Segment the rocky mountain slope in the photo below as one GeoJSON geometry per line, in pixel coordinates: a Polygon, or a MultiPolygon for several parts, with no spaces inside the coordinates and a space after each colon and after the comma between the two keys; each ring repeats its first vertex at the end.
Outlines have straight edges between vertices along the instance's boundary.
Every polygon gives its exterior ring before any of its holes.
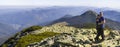
{"type": "MultiPolygon", "coordinates": [[[[50,26],[43,27],[42,29],[35,30],[37,31],[32,31],[29,33],[26,34],[28,35],[25,35],[19,38],[18,37],[17,42],[15,42],[12,40],[16,40],[16,39],[10,40],[9,41],[13,41],[13,42],[14,43],[8,43],[8,45],[6,46],[7,45],[3,45],[2,47],[8,46],[13,47],[15,46],[17,47],[21,46],[26,47],[97,47],[95,46],[100,47],[113,47],[117,46],[119,47],[120,45],[120,39],[119,35],[120,35],[118,31],[119,30],[115,30],[107,29],[103,32],[105,32],[105,39],[106,40],[102,41],[101,40],[96,42],[94,39],[96,36],[96,29],[92,26],[94,28],[76,28],[72,26],[68,26],[62,25],[58,23],[59,24],[55,24],[50,26]],[[48,31],[54,33],[59,33],[58,35],[54,35],[43,39],[41,40],[39,37],[40,37],[40,35],[37,34],[39,34],[47,32],[48,31]],[[30,36],[28,34],[34,35],[39,35],[37,36],[34,37],[38,37],[40,39],[37,39],[41,41],[35,41],[28,44],[28,43],[26,44],[25,42],[29,42],[29,41],[38,40],[36,39],[33,37],[31,37],[31,39],[26,36],[30,36]],[[24,40],[23,42],[21,39],[25,39],[24,40]],[[14,44],[15,45],[10,45],[10,44],[14,44]],[[27,39],[25,38],[29,38],[27,39]],[[25,40],[26,39],[26,41],[25,40]]],[[[52,33],[47,33],[49,34],[43,34],[46,36],[52,33]]],[[[15,38],[17,38],[16,36],[15,38]]]]}
{"type": "Polygon", "coordinates": [[[32,43],[27,46],[30,47],[39,47],[37,46],[46,47],[89,47],[93,46],[93,47],[97,46],[104,47],[111,46],[109,47],[120,46],[120,39],[119,35],[120,35],[117,30],[112,30],[106,29],[105,32],[105,39],[106,40],[102,41],[95,42],[94,39],[96,35],[96,29],[94,28],[88,28],[90,29],[86,28],[77,28],[70,26],[72,27],[68,26],[64,26],[59,24],[57,24],[47,27],[43,27],[42,29],[34,31],[33,33],[36,34],[41,33],[46,31],[50,31],[60,33],[62,34],[51,37],[45,39],[39,42],[32,43]]]}

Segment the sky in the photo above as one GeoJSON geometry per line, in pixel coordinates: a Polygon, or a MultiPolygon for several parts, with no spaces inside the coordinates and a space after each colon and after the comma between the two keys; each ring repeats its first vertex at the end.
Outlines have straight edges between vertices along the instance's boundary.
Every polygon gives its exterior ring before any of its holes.
{"type": "Polygon", "coordinates": [[[86,6],[99,7],[104,7],[115,8],[119,9],[120,7],[119,3],[120,5],[120,0],[0,0],[0,6],[86,6]]]}

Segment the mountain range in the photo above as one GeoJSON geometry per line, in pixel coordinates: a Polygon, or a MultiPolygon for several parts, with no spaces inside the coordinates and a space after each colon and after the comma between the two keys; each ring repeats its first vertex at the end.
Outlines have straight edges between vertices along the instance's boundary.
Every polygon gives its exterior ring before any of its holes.
{"type": "Polygon", "coordinates": [[[96,12],[92,10],[89,10],[80,15],[74,16],[69,15],[63,16],[63,17],[56,20],[52,22],[48,26],[44,26],[41,28],[34,31],[27,30],[24,32],[22,31],[18,33],[13,37],[7,40],[2,46],[11,47],[40,47],[38,46],[43,47],[61,47],[59,46],[66,47],[82,47],[80,46],[89,47],[100,47],[98,46],[102,47],[113,46],[113,47],[117,46],[119,47],[120,43],[119,44],[120,39],[119,35],[120,31],[119,33],[120,27],[120,23],[116,21],[110,20],[112,19],[105,18],[106,22],[106,26],[104,31],[105,35],[105,40],[101,42],[102,41],[98,42],[95,42],[94,39],[97,33],[96,32],[95,23],[97,14],[96,12]],[[54,35],[55,34],[53,33],[58,34],[60,34],[55,36],[52,35],[54,35]],[[48,36],[52,36],[54,37],[50,37],[48,36]]]}
{"type": "Polygon", "coordinates": [[[113,10],[107,10],[109,11],[104,11],[104,14],[106,18],[116,21],[120,22],[119,17],[120,19],[120,12],[113,10]]]}
{"type": "Polygon", "coordinates": [[[54,6],[52,7],[25,7],[27,8],[22,7],[18,8],[20,7],[14,7],[16,8],[12,7],[14,8],[8,7],[7,8],[5,7],[6,8],[2,7],[0,9],[0,30],[1,28],[0,32],[0,36],[1,34],[0,38],[6,38],[4,39],[0,39],[0,41],[6,40],[9,36],[11,36],[25,28],[35,25],[39,25],[44,26],[50,24],[57,23],[66,22],[70,25],[77,25],[75,26],[79,25],[81,26],[81,24],[85,22],[86,24],[86,22],[89,23],[95,23],[95,15],[101,11],[101,9],[104,13],[104,17],[108,19],[106,19],[107,21],[107,23],[106,24],[112,28],[116,29],[118,30],[120,26],[119,24],[120,20],[119,22],[120,15],[119,17],[120,12],[116,10],[104,8],[88,7],[83,7],[85,6],[79,7],[69,7],[71,6],[65,7],[58,6],[54,6]],[[93,11],[88,11],[88,10],[92,10],[93,11]]]}
{"type": "Polygon", "coordinates": [[[22,9],[18,8],[12,8],[0,9],[2,10],[0,14],[0,19],[1,23],[6,23],[10,24],[21,25],[22,27],[27,26],[39,24],[42,25],[44,23],[45,24],[47,22],[53,21],[66,15],[72,15],[73,16],[80,15],[86,11],[89,10],[93,10],[97,12],[100,12],[98,11],[102,10],[104,11],[108,9],[99,8],[91,7],[63,7],[55,6],[53,7],[46,7],[40,8],[42,7],[34,8],[20,8],[22,9]],[[21,20],[24,19],[26,20],[21,20]]]}

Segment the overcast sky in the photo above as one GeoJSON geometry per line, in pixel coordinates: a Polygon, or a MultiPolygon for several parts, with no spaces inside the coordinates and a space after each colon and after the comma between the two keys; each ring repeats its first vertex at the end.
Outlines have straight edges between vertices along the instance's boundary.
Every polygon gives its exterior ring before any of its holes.
{"type": "Polygon", "coordinates": [[[119,9],[120,7],[120,0],[0,0],[0,6],[87,6],[100,7],[104,7],[115,8],[119,9]]]}

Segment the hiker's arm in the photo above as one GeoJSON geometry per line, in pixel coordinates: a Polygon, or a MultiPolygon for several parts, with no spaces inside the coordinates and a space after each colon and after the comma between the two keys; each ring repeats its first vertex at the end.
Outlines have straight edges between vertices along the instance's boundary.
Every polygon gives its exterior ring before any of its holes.
{"type": "Polygon", "coordinates": [[[101,23],[97,23],[100,25],[105,23],[105,21],[104,19],[101,23]]]}
{"type": "Polygon", "coordinates": [[[97,18],[96,21],[99,21],[97,18]]]}

